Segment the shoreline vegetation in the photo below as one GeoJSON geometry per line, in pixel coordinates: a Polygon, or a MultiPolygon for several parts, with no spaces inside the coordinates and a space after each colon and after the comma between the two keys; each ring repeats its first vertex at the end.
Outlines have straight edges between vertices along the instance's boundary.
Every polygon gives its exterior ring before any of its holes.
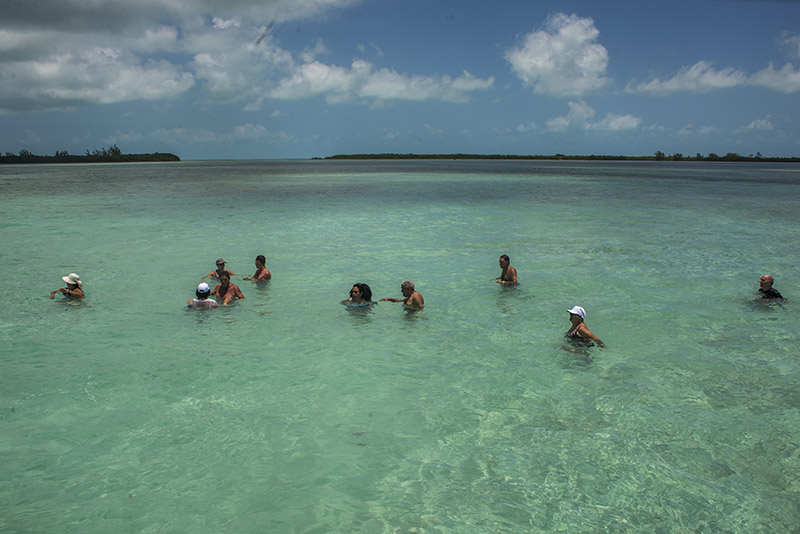
{"type": "Polygon", "coordinates": [[[51,156],[36,155],[25,149],[21,150],[16,154],[8,152],[0,156],[0,164],[36,164],[59,163],[117,163],[140,162],[168,162],[181,161],[179,157],[170,153],[124,154],[115,144],[110,147],[92,151],[87,150],[84,155],[72,155],[65,151],[56,151],[55,155],[51,156]]]}
{"type": "Polygon", "coordinates": [[[394,153],[337,155],[321,158],[317,157],[311,159],[338,160],[364,160],[368,159],[377,160],[383,159],[400,160],[439,160],[443,159],[454,160],[556,160],[583,161],[696,161],[719,162],[759,162],[800,163],[800,157],[765,157],[760,154],[744,156],[734,153],[729,153],[723,156],[712,153],[705,155],[685,156],[679,153],[668,155],[658,150],[653,156],[589,155],[566,155],[562,154],[546,155],[505,155],[495,154],[491,155],[471,154],[398,154],[394,153]]]}

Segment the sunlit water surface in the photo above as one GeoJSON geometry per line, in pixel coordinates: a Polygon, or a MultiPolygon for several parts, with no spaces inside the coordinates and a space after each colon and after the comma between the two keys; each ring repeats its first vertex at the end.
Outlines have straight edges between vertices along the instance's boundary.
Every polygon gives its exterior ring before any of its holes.
{"type": "Polygon", "coordinates": [[[416,162],[264,161],[121,165],[0,167],[3,287],[0,314],[0,532],[377,533],[586,532],[790,532],[800,524],[800,270],[800,166],[789,165],[446,161],[416,162]],[[252,275],[257,254],[265,254],[274,280],[261,286],[235,278],[246,298],[233,306],[201,312],[184,309],[198,281],[223,256],[234,273],[252,275]],[[393,302],[353,311],[340,304],[354,282],[368,282],[376,297],[399,297],[402,280],[412,279],[426,299],[426,310],[412,315],[393,302]],[[582,353],[563,350],[569,307],[585,306],[588,326],[608,345],[582,353]],[[47,298],[69,271],[81,274],[87,295],[82,303],[47,298]],[[766,305],[753,301],[759,275],[770,272],[789,302],[766,305]],[[492,282],[504,252],[518,270],[521,286],[506,290],[492,282]]]}

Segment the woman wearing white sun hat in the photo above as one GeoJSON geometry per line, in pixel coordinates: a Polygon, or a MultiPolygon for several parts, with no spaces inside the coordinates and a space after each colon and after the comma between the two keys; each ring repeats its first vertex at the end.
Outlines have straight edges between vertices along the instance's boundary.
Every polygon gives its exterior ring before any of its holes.
{"type": "Polygon", "coordinates": [[[79,276],[73,272],[68,275],[61,278],[67,283],[67,287],[52,291],[50,295],[50,299],[54,299],[55,294],[60,293],[64,294],[66,298],[81,298],[85,296],[82,287],[82,283],[79,276]]]}
{"type": "Polygon", "coordinates": [[[575,306],[569,310],[571,326],[565,336],[572,345],[585,347],[592,346],[596,343],[599,347],[604,347],[603,342],[590,331],[584,321],[586,316],[585,309],[579,306],[575,306]]]}

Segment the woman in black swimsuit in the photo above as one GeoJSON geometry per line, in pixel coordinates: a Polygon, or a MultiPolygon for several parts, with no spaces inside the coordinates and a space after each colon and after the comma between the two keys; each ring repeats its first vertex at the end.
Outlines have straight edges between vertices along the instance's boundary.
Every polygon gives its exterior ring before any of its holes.
{"type": "Polygon", "coordinates": [[[581,306],[576,306],[569,310],[571,326],[565,336],[568,342],[574,346],[586,347],[590,347],[596,344],[601,347],[604,347],[603,342],[590,331],[584,321],[586,314],[585,310],[581,306]]]}
{"type": "Polygon", "coordinates": [[[67,288],[62,288],[51,292],[50,299],[53,299],[58,292],[64,294],[66,299],[77,299],[85,297],[82,287],[82,283],[78,275],[74,273],[70,273],[69,275],[61,278],[67,283],[67,288]]]}

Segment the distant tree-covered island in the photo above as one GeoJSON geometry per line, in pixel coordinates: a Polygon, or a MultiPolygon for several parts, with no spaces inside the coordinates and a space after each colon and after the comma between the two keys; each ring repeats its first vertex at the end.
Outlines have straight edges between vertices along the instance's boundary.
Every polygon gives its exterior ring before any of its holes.
{"type": "Polygon", "coordinates": [[[395,160],[432,160],[437,159],[460,160],[551,160],[592,161],[692,161],[715,162],[781,162],[800,163],[800,157],[765,157],[760,154],[744,156],[734,153],[728,153],[722,156],[712,153],[705,155],[686,156],[680,153],[669,155],[657,150],[652,156],[591,155],[566,155],[562,154],[546,155],[509,155],[493,154],[489,155],[475,154],[400,154],[394,153],[338,155],[312,159],[342,160],[390,159],[395,160]]]}
{"type": "Polygon", "coordinates": [[[115,144],[110,147],[92,151],[86,150],[85,154],[79,155],[70,154],[66,151],[56,151],[54,156],[36,155],[25,149],[21,150],[16,154],[8,152],[0,156],[0,164],[30,164],[53,163],[108,163],[141,162],[169,162],[180,161],[179,157],[170,153],[124,154],[115,144]]]}

